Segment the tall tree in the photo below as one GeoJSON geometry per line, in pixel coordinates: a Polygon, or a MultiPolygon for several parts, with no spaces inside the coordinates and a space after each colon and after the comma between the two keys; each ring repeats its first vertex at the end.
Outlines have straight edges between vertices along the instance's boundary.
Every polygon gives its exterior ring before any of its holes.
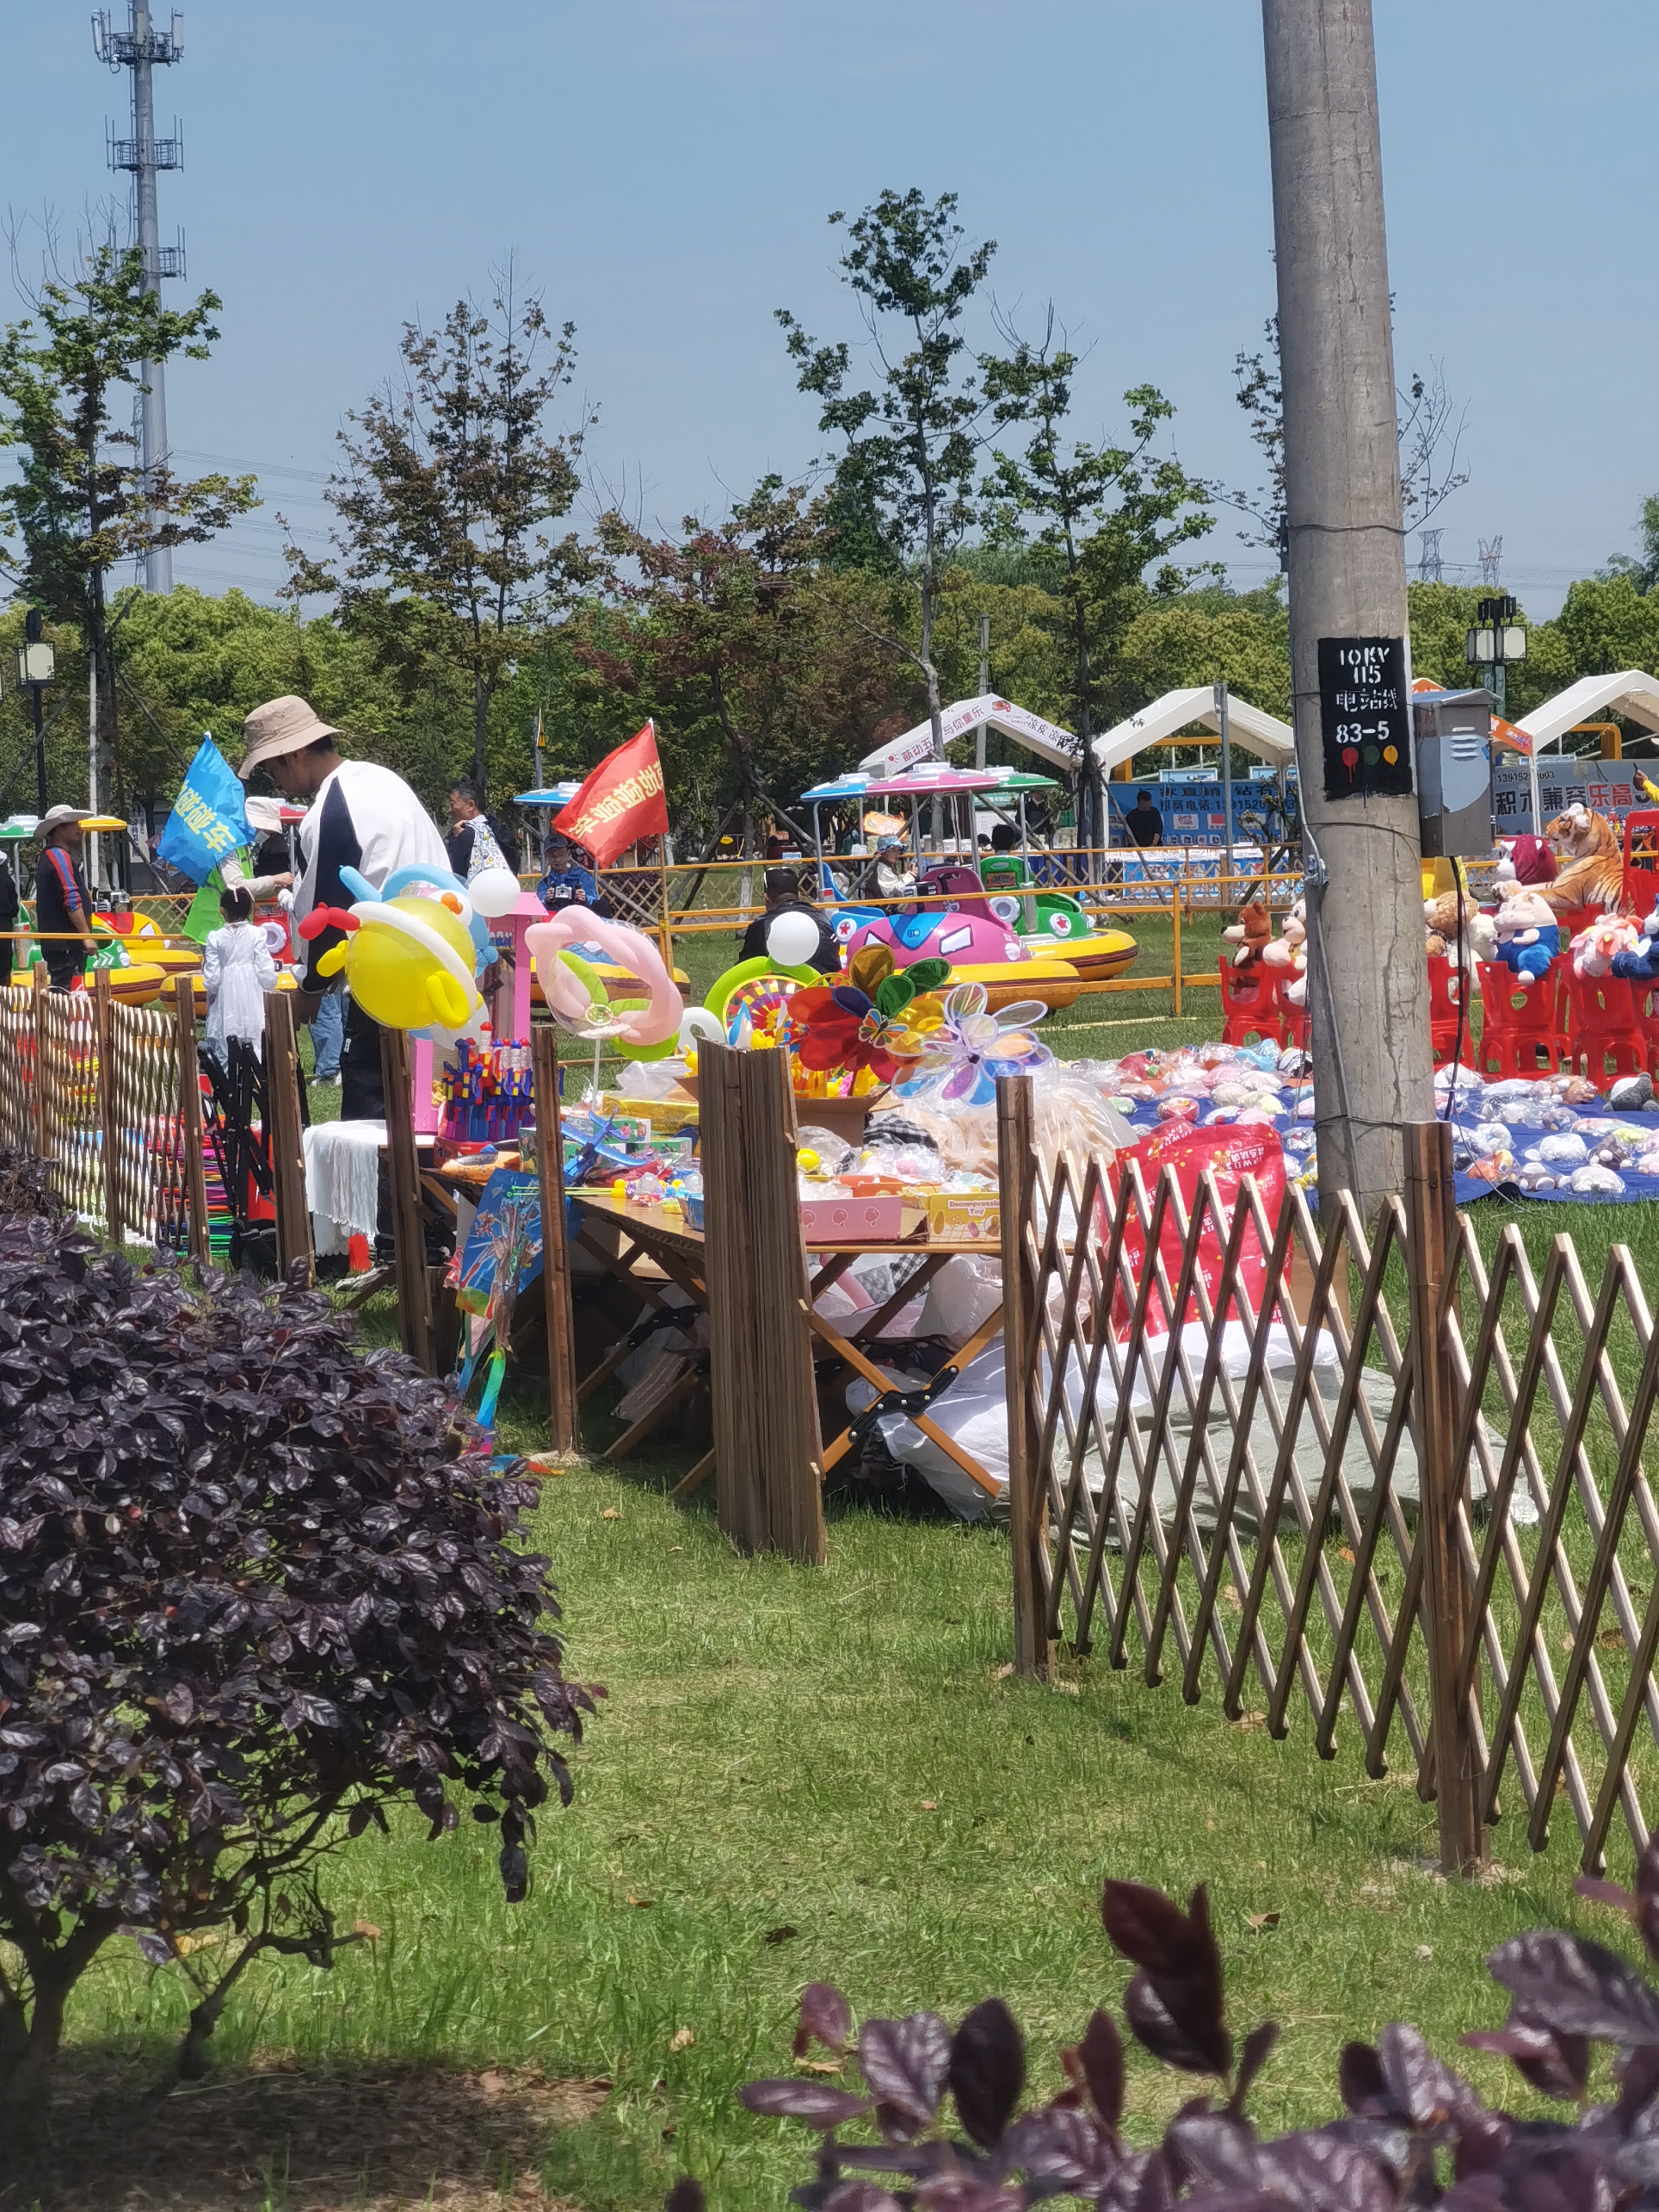
{"type": "Polygon", "coordinates": [[[1612,555],[1598,575],[1603,580],[1626,575],[1639,593],[1649,593],[1659,581],[1659,492],[1647,496],[1641,502],[1637,533],[1641,541],[1642,553],[1639,559],[1621,552],[1612,555]]]}
{"type": "Polygon", "coordinates": [[[166,468],[142,470],[129,395],[142,389],[143,363],[207,357],[219,334],[211,319],[222,303],[210,291],[183,312],[168,311],[146,280],[143,252],[105,244],[91,246],[73,273],[49,272],[31,298],[32,314],[0,335],[0,445],[18,455],[15,474],[0,490],[0,574],[15,593],[82,632],[95,678],[100,801],[127,804],[126,780],[120,755],[112,637],[121,615],[111,608],[110,573],[118,564],[157,550],[205,541],[224,529],[234,515],[258,505],[254,478],[215,475],[183,482],[166,468]]]}
{"type": "MultiPolygon", "coordinates": [[[[1431,363],[1428,374],[1415,369],[1395,395],[1403,517],[1406,530],[1422,529],[1453,494],[1470,481],[1470,471],[1459,464],[1468,408],[1453,397],[1445,382],[1443,363],[1431,363]]],[[[1264,459],[1267,481],[1249,490],[1234,490],[1227,499],[1254,526],[1240,532],[1241,541],[1273,550],[1283,570],[1289,563],[1285,510],[1282,384],[1278,316],[1264,322],[1265,350],[1238,353],[1234,362],[1235,397],[1249,422],[1249,435],[1264,459]]]]}
{"type": "Polygon", "coordinates": [[[823,769],[842,763],[849,731],[862,737],[885,705],[891,689],[890,659],[875,634],[891,609],[869,581],[827,569],[823,502],[769,477],[718,526],[687,517],[678,538],[652,539],[614,512],[601,518],[598,536],[612,564],[609,584],[623,620],[581,623],[577,653],[611,690],[625,691],[664,716],[665,760],[682,805],[712,825],[714,805],[741,811],[746,822],[792,803],[798,789],[823,769]]]}
{"type": "Polygon", "coordinates": [[[1152,444],[1175,409],[1153,386],[1136,386],[1124,394],[1130,433],[1121,444],[1096,445],[1066,437],[1078,357],[1057,332],[1051,307],[1042,342],[1032,345],[1006,321],[1000,327],[1012,351],[983,360],[984,390],[998,428],[1029,429],[1024,451],[994,450],[994,467],[984,488],[1006,537],[1027,537],[1055,566],[1054,593],[1062,605],[1072,665],[1070,713],[1079,743],[1080,771],[1089,796],[1089,844],[1103,823],[1103,793],[1090,744],[1097,726],[1099,666],[1140,605],[1148,568],[1165,563],[1158,581],[1165,591],[1181,588],[1189,576],[1167,562],[1175,547],[1205,535],[1212,526],[1206,487],[1171,457],[1154,458],[1152,444]]]}
{"type": "Polygon", "coordinates": [[[840,263],[844,280],[857,295],[879,375],[873,388],[855,389],[849,343],[818,344],[787,309],[775,311],[799,369],[799,388],[821,399],[820,428],[842,441],[834,496],[838,526],[864,538],[863,557],[910,579],[921,601],[917,642],[888,635],[889,648],[915,661],[924,679],[935,758],[944,757],[939,682],[932,647],[940,589],[950,553],[977,518],[973,488],[985,401],[973,373],[961,317],[988,272],[994,240],[963,250],[957,196],[947,192],[930,205],[915,188],[902,195],[890,190],[850,222],[842,211],[830,215],[831,225],[848,224],[848,246],[840,263]]]}
{"type": "Polygon", "coordinates": [[[338,435],[346,462],[325,493],[338,520],[331,534],[341,573],[289,543],[288,596],[332,595],[340,620],[363,633],[410,696],[428,684],[434,656],[460,673],[471,696],[471,775],[485,784],[489,706],[504,675],[538,626],[562,611],[592,573],[589,556],[574,532],[550,539],[541,526],[568,516],[581,484],[576,465],[590,414],[570,433],[550,434],[545,416],[574,372],[574,325],[552,330],[539,295],[518,298],[511,262],[496,273],[489,305],[459,300],[436,331],[408,323],[400,343],[404,378],[374,395],[338,435]]]}

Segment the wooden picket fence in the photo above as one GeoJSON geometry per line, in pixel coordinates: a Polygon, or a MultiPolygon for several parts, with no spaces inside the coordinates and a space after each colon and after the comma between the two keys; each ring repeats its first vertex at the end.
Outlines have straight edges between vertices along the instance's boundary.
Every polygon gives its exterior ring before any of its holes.
{"type": "Polygon", "coordinates": [[[112,996],[106,974],[95,973],[91,991],[51,993],[40,982],[0,991],[0,1148],[30,1152],[51,1162],[54,1188],[77,1218],[113,1241],[207,1257],[208,1235],[201,1100],[197,1079],[196,1024],[189,978],[181,979],[170,1000],[146,1006],[130,1006],[112,996]]]}
{"type": "Polygon", "coordinates": [[[1188,1704],[1218,1687],[1224,1713],[1283,1738],[1305,1705],[1320,1754],[1334,1757],[1346,1721],[1373,1778],[1402,1758],[1437,1808],[1443,1864],[1468,1869],[1517,1799],[1530,1846],[1543,1850],[1559,1803],[1577,1823],[1584,1868],[1599,1870],[1618,1821],[1639,1850],[1659,1792],[1659,1526],[1648,1465],[1659,1385],[1659,1332],[1629,1251],[1615,1246],[1597,1286],[1588,1281],[1571,1238],[1557,1234],[1538,1276],[1512,1224],[1484,1259],[1472,1224],[1453,1210],[1449,1132],[1437,1122],[1407,1129],[1405,1188],[1368,1230],[1345,1193],[1322,1200],[1318,1223],[1294,1187],[1272,1216],[1250,1177],[1230,1206],[1210,1175],[1188,1206],[1168,1168],[1149,1194],[1136,1167],[1060,1157],[1047,1172],[1034,1154],[1028,1086],[1014,1079],[999,1085],[1009,1346],[1011,1477],[1017,1666],[1041,1674],[1058,1642],[1158,1683],[1173,1673],[1188,1704]]]}

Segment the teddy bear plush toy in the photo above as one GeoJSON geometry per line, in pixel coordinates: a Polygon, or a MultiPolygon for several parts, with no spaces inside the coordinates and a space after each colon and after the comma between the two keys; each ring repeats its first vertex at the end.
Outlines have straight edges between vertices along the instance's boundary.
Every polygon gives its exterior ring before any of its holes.
{"type": "Polygon", "coordinates": [[[1298,899],[1285,915],[1280,937],[1271,941],[1261,953],[1262,963],[1279,972],[1275,980],[1283,980],[1283,996],[1291,1005],[1301,1006],[1305,1000],[1307,955],[1304,901],[1298,899]]]}
{"type": "Polygon", "coordinates": [[[1659,908],[1643,922],[1633,943],[1614,951],[1610,961],[1610,972],[1617,978],[1644,983],[1659,981],[1659,908]]]}
{"type": "Polygon", "coordinates": [[[1523,888],[1506,897],[1494,917],[1496,961],[1510,969],[1523,990],[1547,972],[1559,949],[1559,931],[1553,911],[1537,892],[1523,888]]]}
{"type": "Polygon", "coordinates": [[[1272,940],[1272,925],[1267,908],[1261,900],[1251,900],[1241,908],[1237,923],[1223,931],[1223,939],[1236,946],[1231,959],[1235,968],[1245,971],[1262,960],[1272,940]]]}
{"type": "Polygon", "coordinates": [[[1466,894],[1462,902],[1462,932],[1459,935],[1459,899],[1455,890],[1424,902],[1428,953],[1448,955],[1459,969],[1466,969],[1471,962],[1490,962],[1495,957],[1496,939],[1492,919],[1466,894]]]}

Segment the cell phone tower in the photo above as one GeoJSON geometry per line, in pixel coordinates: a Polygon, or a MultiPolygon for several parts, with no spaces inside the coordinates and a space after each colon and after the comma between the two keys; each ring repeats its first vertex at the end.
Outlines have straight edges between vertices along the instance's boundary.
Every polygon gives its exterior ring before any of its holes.
{"type": "MultiPolygon", "coordinates": [[[[132,175],[134,230],[149,287],[158,289],[162,280],[185,276],[183,232],[174,246],[164,247],[160,243],[156,179],[160,171],[183,168],[183,138],[177,118],[170,138],[155,136],[152,68],[181,61],[184,51],[183,15],[174,12],[167,31],[156,29],[150,9],[139,0],[131,0],[128,27],[112,29],[108,11],[96,11],[91,18],[96,57],[112,70],[131,70],[131,136],[118,136],[113,126],[106,126],[109,167],[132,175]]],[[[163,363],[144,363],[138,410],[140,463],[147,484],[166,464],[168,453],[163,363]]],[[[145,556],[145,587],[153,593],[168,593],[173,586],[171,548],[153,550],[145,556]]]]}

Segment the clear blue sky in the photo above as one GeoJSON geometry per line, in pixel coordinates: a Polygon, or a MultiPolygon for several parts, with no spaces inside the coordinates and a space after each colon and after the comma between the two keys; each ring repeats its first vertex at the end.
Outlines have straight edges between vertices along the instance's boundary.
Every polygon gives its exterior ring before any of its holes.
{"type": "MultiPolygon", "coordinates": [[[[268,504],[230,538],[179,558],[180,580],[269,596],[280,575],[276,508],[318,544],[321,487],[342,416],[392,368],[403,319],[438,315],[509,249],[580,334],[579,386],[602,410],[590,459],[651,522],[714,508],[769,468],[792,476],[818,447],[811,404],[795,392],[771,310],[788,304],[816,335],[854,334],[826,212],[861,207],[885,185],[957,191],[971,234],[994,237],[996,296],[1034,324],[1048,300],[1093,350],[1080,382],[1082,434],[1112,428],[1125,386],[1153,380],[1176,402],[1175,443],[1189,469],[1236,483],[1256,480],[1230,369],[1273,304],[1260,10],[1243,0],[532,0],[202,2],[189,8],[185,61],[156,76],[158,125],[182,117],[188,167],[161,182],[163,237],[186,229],[191,287],[221,293],[223,337],[211,363],[177,369],[168,395],[179,465],[257,468],[268,504]]],[[[1652,118],[1659,82],[1659,15],[1650,2],[1378,0],[1377,35],[1398,368],[1437,359],[1469,410],[1465,449],[1474,479],[1442,514],[1449,579],[1501,532],[1506,581],[1537,614],[1632,535],[1639,497],[1659,485],[1652,118]]],[[[0,199],[17,219],[52,207],[70,228],[88,201],[125,184],[103,170],[105,117],[125,123],[126,74],[106,75],[91,53],[84,0],[40,0],[8,12],[0,199]]],[[[1224,520],[1210,544],[1244,583],[1265,572],[1224,520]]]]}

